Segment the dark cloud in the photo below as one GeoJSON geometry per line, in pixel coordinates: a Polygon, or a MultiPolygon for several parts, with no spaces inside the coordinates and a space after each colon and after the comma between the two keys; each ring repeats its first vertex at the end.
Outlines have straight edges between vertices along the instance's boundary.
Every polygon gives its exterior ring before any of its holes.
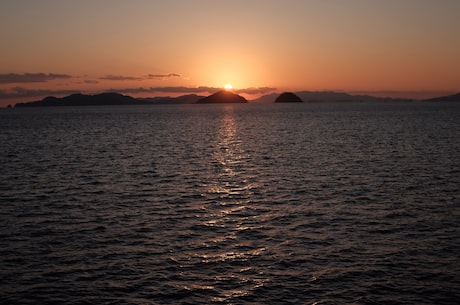
{"type": "Polygon", "coordinates": [[[108,75],[100,78],[98,78],[102,80],[119,81],[140,81],[148,79],[167,79],[172,78],[181,77],[181,75],[176,73],[171,73],[167,74],[149,74],[145,76],[141,77],[126,76],[120,75],[108,75]]]}
{"type": "MultiPolygon", "coordinates": [[[[213,93],[223,89],[224,88],[216,87],[201,86],[199,87],[191,87],[177,86],[171,87],[165,86],[167,87],[147,87],[149,88],[141,87],[136,88],[114,89],[108,91],[116,91],[122,93],[128,94],[145,93],[185,93],[183,94],[192,93],[213,93]]],[[[257,88],[249,88],[233,90],[236,94],[266,94],[271,92],[276,91],[276,88],[270,87],[259,87],[257,88]]]]}
{"type": "Polygon", "coordinates": [[[26,83],[30,83],[45,82],[52,80],[59,79],[67,79],[74,78],[73,76],[65,74],[55,74],[51,73],[47,74],[45,73],[26,73],[22,74],[11,73],[7,74],[0,74],[0,84],[26,83]]]}
{"type": "Polygon", "coordinates": [[[51,96],[51,95],[56,96],[69,95],[80,91],[76,90],[59,90],[37,89],[29,89],[21,87],[16,87],[6,90],[0,90],[0,99],[8,99],[27,98],[31,98],[51,96]]]}
{"type": "Polygon", "coordinates": [[[147,78],[152,79],[161,79],[170,78],[181,77],[181,75],[179,74],[174,73],[170,73],[168,74],[149,74],[148,73],[147,78]]]}
{"type": "Polygon", "coordinates": [[[170,86],[172,87],[150,87],[146,88],[142,87],[135,88],[113,89],[107,91],[114,91],[126,94],[149,93],[185,93],[183,94],[192,93],[210,93],[215,92],[221,89],[221,88],[208,87],[204,86],[196,87],[170,86]]]}
{"type": "Polygon", "coordinates": [[[102,80],[119,81],[136,81],[143,80],[143,78],[137,77],[126,76],[116,75],[109,75],[99,78],[102,80]]]}
{"type": "Polygon", "coordinates": [[[276,91],[276,88],[270,87],[259,87],[257,88],[251,88],[239,89],[235,90],[236,93],[241,94],[266,94],[271,92],[276,91]]]}
{"type": "MultiPolygon", "coordinates": [[[[145,87],[130,88],[116,89],[112,88],[105,90],[101,90],[101,92],[117,92],[122,94],[157,93],[177,93],[181,94],[198,93],[214,93],[222,88],[207,87],[203,86],[199,87],[183,87],[179,86],[177,87],[151,87],[143,88],[145,87]]],[[[31,89],[20,87],[15,87],[7,90],[0,89],[0,99],[27,98],[31,98],[51,96],[62,96],[82,91],[80,90],[63,90],[41,89],[31,89]]]]}
{"type": "Polygon", "coordinates": [[[87,84],[97,84],[100,82],[96,80],[91,80],[89,79],[87,80],[82,81],[87,84]]]}

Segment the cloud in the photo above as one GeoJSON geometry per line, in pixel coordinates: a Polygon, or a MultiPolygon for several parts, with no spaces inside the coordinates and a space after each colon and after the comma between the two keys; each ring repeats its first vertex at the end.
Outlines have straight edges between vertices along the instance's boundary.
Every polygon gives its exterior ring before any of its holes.
{"type": "Polygon", "coordinates": [[[144,79],[145,78],[137,77],[128,76],[114,75],[106,75],[108,76],[100,77],[101,80],[119,81],[139,81],[144,79]]]}
{"type": "MultiPolygon", "coordinates": [[[[0,74],[0,84],[32,83],[49,82],[47,81],[57,80],[77,78],[82,78],[66,74],[44,73],[25,73],[21,74],[15,73],[7,73],[5,74],[0,74]]],[[[167,74],[150,74],[143,76],[135,76],[113,75],[108,75],[98,78],[99,80],[114,81],[139,81],[155,79],[160,80],[164,80],[172,78],[180,78],[182,75],[175,73],[169,73],[167,74]]],[[[84,83],[91,84],[97,83],[97,80],[83,80],[84,83]]],[[[86,74],[83,78],[87,77],[86,74]]]]}
{"type": "Polygon", "coordinates": [[[276,91],[276,88],[270,87],[260,87],[256,88],[252,87],[250,88],[238,89],[234,91],[239,94],[266,94],[271,92],[276,91]]]}
{"type": "Polygon", "coordinates": [[[0,99],[8,99],[25,98],[29,98],[44,97],[54,95],[60,96],[65,95],[69,95],[80,91],[76,90],[65,90],[67,89],[59,90],[37,89],[29,89],[21,87],[15,87],[7,90],[0,90],[0,99]]]}
{"type": "Polygon", "coordinates": [[[97,84],[100,82],[96,80],[87,79],[89,80],[86,80],[82,81],[86,84],[97,84]]]}
{"type": "Polygon", "coordinates": [[[181,77],[181,75],[176,73],[170,73],[168,74],[148,74],[147,77],[149,79],[163,79],[170,78],[181,77]]]}
{"type": "MultiPolygon", "coordinates": [[[[128,94],[147,93],[182,93],[186,94],[193,93],[214,93],[218,91],[224,89],[220,87],[215,87],[203,86],[195,87],[173,86],[165,87],[142,87],[134,88],[112,89],[108,91],[116,91],[122,93],[128,94]]],[[[235,93],[240,94],[264,94],[276,91],[276,88],[270,87],[259,87],[257,88],[247,88],[234,90],[235,93]]]]}
{"type": "Polygon", "coordinates": [[[128,76],[118,75],[109,75],[102,77],[98,78],[101,80],[118,81],[140,81],[150,79],[158,79],[162,80],[167,79],[179,77],[181,77],[181,75],[176,73],[171,73],[167,74],[149,74],[145,76],[139,77],[128,76]]]}
{"type": "Polygon", "coordinates": [[[149,88],[141,87],[135,88],[113,89],[108,90],[111,91],[115,91],[121,93],[129,94],[146,93],[182,93],[186,94],[191,93],[212,93],[217,91],[222,88],[217,88],[204,86],[196,87],[170,86],[172,87],[147,87],[149,88]]]}
{"type": "MultiPolygon", "coordinates": [[[[185,87],[177,86],[175,87],[150,87],[144,88],[144,87],[116,89],[112,88],[104,90],[100,90],[100,92],[117,92],[122,94],[157,93],[177,93],[181,94],[200,93],[214,93],[222,88],[206,87],[207,86],[196,87],[185,87]]],[[[83,91],[81,90],[77,90],[65,89],[61,90],[45,89],[30,89],[22,87],[14,87],[7,90],[0,89],[0,99],[27,98],[31,98],[51,96],[58,96],[67,95],[83,91]]]]}
{"type": "Polygon", "coordinates": [[[60,74],[48,73],[50,74],[42,73],[26,73],[22,74],[11,73],[7,74],[0,74],[0,84],[26,83],[30,83],[45,82],[52,80],[59,79],[67,79],[74,78],[73,76],[65,74],[60,74]]]}

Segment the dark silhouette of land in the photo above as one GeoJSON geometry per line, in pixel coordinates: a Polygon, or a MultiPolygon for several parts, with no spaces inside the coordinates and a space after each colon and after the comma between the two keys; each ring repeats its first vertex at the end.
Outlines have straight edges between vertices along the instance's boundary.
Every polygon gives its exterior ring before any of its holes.
{"type": "Polygon", "coordinates": [[[19,103],[14,106],[17,107],[29,107],[52,106],[85,106],[108,105],[122,105],[145,104],[149,104],[149,102],[136,99],[132,97],[123,95],[116,93],[103,93],[95,95],[88,95],[76,93],[62,98],[52,97],[47,97],[39,101],[32,102],[26,103],[19,103]]]}
{"type": "Polygon", "coordinates": [[[277,97],[274,102],[277,103],[302,103],[303,101],[295,94],[291,92],[284,92],[277,97]]]}
{"type": "Polygon", "coordinates": [[[142,101],[146,101],[153,104],[192,104],[196,103],[201,99],[205,97],[206,96],[202,96],[194,94],[188,94],[190,95],[185,95],[177,97],[162,97],[142,98],[138,98],[138,100],[142,101]]]}
{"type": "MultiPolygon", "coordinates": [[[[59,106],[90,106],[113,105],[145,105],[168,104],[198,104],[221,103],[249,103],[244,97],[227,90],[221,90],[206,97],[194,94],[185,95],[177,97],[166,97],[136,98],[112,92],[93,95],[87,95],[78,93],[60,98],[50,96],[38,101],[31,102],[17,103],[14,107],[36,107],[59,106]]],[[[307,91],[294,92],[285,92],[281,94],[275,93],[262,96],[257,99],[249,101],[252,103],[264,103],[321,102],[388,102],[415,101],[410,99],[390,98],[383,98],[366,95],[351,95],[346,93],[326,91],[321,92],[307,91]]],[[[457,94],[423,100],[429,102],[456,101],[460,102],[460,93],[457,94]]]]}
{"type": "Polygon", "coordinates": [[[438,97],[425,100],[426,101],[440,102],[447,101],[460,101],[460,93],[456,93],[458,94],[455,94],[447,96],[438,97]]]}
{"type": "MultiPolygon", "coordinates": [[[[346,93],[341,92],[325,91],[300,91],[293,93],[297,96],[304,102],[310,103],[323,102],[390,102],[413,101],[410,99],[393,98],[385,97],[387,98],[378,97],[367,95],[353,95],[346,93]]],[[[275,102],[280,95],[276,93],[266,95],[262,96],[255,100],[251,101],[257,103],[271,103],[275,102]]]]}
{"type": "Polygon", "coordinates": [[[171,97],[136,98],[116,93],[104,93],[93,95],[88,95],[76,93],[62,98],[52,97],[54,96],[47,97],[39,101],[24,103],[17,103],[14,107],[35,107],[58,106],[88,106],[111,105],[141,105],[164,104],[192,104],[205,97],[193,94],[180,96],[175,98],[171,97]]]}
{"type": "Polygon", "coordinates": [[[198,100],[197,103],[199,104],[220,103],[248,103],[248,101],[243,97],[232,92],[225,90],[221,90],[211,95],[198,100]]]}

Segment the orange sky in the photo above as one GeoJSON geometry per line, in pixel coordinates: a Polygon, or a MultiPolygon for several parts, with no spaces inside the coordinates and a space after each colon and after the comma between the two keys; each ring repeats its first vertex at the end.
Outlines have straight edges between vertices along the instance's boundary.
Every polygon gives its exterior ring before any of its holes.
{"type": "Polygon", "coordinates": [[[206,94],[229,83],[241,93],[265,94],[289,90],[331,90],[386,95],[419,97],[460,92],[460,17],[460,0],[442,0],[369,1],[361,0],[337,1],[278,0],[217,1],[211,0],[177,1],[117,1],[5,0],[0,5],[0,107],[10,103],[40,99],[48,95],[62,96],[73,92],[94,93],[113,90],[135,96],[151,96],[180,95],[189,93],[206,94]]]}

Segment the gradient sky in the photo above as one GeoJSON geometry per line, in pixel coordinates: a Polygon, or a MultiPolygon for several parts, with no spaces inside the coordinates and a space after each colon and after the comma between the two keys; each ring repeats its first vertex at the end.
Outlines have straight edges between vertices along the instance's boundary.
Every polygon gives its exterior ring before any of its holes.
{"type": "Polygon", "coordinates": [[[260,94],[290,90],[334,90],[355,93],[372,93],[383,95],[423,97],[460,91],[460,1],[454,0],[347,0],[326,1],[290,0],[157,0],[78,0],[0,0],[0,106],[19,101],[29,101],[49,95],[61,96],[74,92],[92,93],[114,90],[134,96],[175,96],[189,93],[206,94],[230,82],[238,92],[250,97],[260,94]]]}

